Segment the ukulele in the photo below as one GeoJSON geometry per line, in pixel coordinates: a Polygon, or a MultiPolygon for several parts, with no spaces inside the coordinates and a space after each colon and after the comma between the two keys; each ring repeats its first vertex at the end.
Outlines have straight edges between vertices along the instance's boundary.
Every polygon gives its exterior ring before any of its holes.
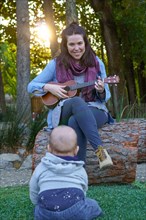
{"type": "MultiPolygon", "coordinates": [[[[73,80],[69,80],[71,81],[68,81],[64,83],[53,82],[49,82],[49,84],[55,84],[65,86],[64,89],[65,90],[69,93],[66,94],[70,97],[74,97],[77,93],[77,90],[83,88],[90,86],[95,84],[96,80],[91,81],[82,83],[77,83],[73,80]]],[[[42,98],[42,102],[46,105],[50,107],[53,106],[58,103],[61,99],[58,97],[57,97],[51,93],[49,92],[46,93],[46,94],[41,97],[42,98]]],[[[119,83],[119,76],[115,76],[117,75],[113,76],[110,76],[104,79],[103,80],[104,83],[112,84],[116,84],[119,83]]]]}

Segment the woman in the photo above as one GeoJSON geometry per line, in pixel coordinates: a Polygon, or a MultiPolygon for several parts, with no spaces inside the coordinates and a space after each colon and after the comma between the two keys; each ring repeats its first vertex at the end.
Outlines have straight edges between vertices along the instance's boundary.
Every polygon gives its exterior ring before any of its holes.
{"type": "Polygon", "coordinates": [[[42,72],[28,84],[28,92],[38,96],[42,96],[49,92],[60,100],[56,107],[50,109],[47,120],[48,124],[48,130],[52,129],[59,124],[67,125],[73,128],[77,133],[79,149],[78,156],[79,159],[85,161],[86,159],[86,152],[87,140],[92,145],[99,160],[99,164],[100,168],[113,165],[113,163],[107,151],[103,146],[102,141],[98,133],[98,128],[99,128],[106,123],[113,122],[113,119],[109,115],[108,111],[104,103],[111,97],[108,85],[104,84],[103,80],[106,76],[105,68],[103,63],[95,54],[88,41],[84,28],[73,22],[62,32],[62,40],[60,49],[61,51],[59,56],[49,62],[42,72]],[[62,83],[73,80],[77,83],[81,83],[95,81],[94,85],[83,88],[80,92],[79,96],[75,96],[70,98],[64,84],[53,84],[48,82],[57,82],[62,83]]]}

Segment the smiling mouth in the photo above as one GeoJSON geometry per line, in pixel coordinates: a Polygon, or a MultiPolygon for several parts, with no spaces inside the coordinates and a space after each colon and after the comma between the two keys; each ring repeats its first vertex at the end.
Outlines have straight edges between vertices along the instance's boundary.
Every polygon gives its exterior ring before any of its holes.
{"type": "Polygon", "coordinates": [[[82,54],[80,53],[74,53],[74,55],[78,56],[82,54]]]}

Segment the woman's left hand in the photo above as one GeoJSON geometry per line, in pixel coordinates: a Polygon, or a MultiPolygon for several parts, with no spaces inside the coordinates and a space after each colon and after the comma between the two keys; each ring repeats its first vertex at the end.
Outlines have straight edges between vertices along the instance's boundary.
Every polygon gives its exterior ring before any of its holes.
{"type": "Polygon", "coordinates": [[[99,93],[103,93],[104,91],[104,82],[99,78],[95,83],[95,88],[99,93]]]}

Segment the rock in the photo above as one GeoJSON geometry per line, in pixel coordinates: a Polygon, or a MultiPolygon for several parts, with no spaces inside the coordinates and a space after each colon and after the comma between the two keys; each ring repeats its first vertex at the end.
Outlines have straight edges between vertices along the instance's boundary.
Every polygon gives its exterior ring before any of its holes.
{"type": "Polygon", "coordinates": [[[18,169],[21,165],[22,161],[21,157],[17,154],[9,153],[4,153],[0,155],[0,162],[1,166],[0,164],[1,169],[3,169],[6,168],[4,169],[14,168],[18,169]]]}
{"type": "Polygon", "coordinates": [[[18,154],[8,153],[2,153],[4,154],[0,154],[0,161],[2,159],[6,161],[12,162],[17,161],[21,161],[22,160],[20,156],[18,154]]]}
{"type": "Polygon", "coordinates": [[[18,151],[19,156],[22,157],[24,156],[26,152],[26,148],[19,148],[18,151]]]}
{"type": "Polygon", "coordinates": [[[32,155],[28,155],[23,162],[20,168],[21,169],[32,169],[32,155]]]}
{"type": "MultiPolygon", "coordinates": [[[[106,125],[101,129],[99,129],[99,133],[101,137],[106,148],[113,159],[114,165],[112,168],[108,168],[104,170],[99,170],[98,159],[95,155],[93,150],[90,144],[88,142],[87,152],[86,169],[88,174],[89,180],[89,184],[112,183],[130,183],[135,180],[136,174],[137,159],[143,158],[144,161],[146,161],[145,151],[146,147],[145,142],[146,134],[145,136],[145,131],[146,120],[142,119],[138,119],[134,120],[124,120],[120,122],[113,125],[106,125]]],[[[47,150],[48,139],[50,134],[46,131],[41,130],[37,135],[35,140],[34,149],[33,147],[32,169],[34,170],[37,165],[45,154],[47,150]]]]}
{"type": "Polygon", "coordinates": [[[1,157],[0,162],[0,169],[8,169],[13,168],[13,163],[5,160],[4,161],[1,157]]]}
{"type": "Polygon", "coordinates": [[[0,165],[1,169],[5,169],[14,168],[18,169],[21,165],[22,161],[21,157],[17,154],[9,153],[4,153],[0,155],[0,165]]]}

